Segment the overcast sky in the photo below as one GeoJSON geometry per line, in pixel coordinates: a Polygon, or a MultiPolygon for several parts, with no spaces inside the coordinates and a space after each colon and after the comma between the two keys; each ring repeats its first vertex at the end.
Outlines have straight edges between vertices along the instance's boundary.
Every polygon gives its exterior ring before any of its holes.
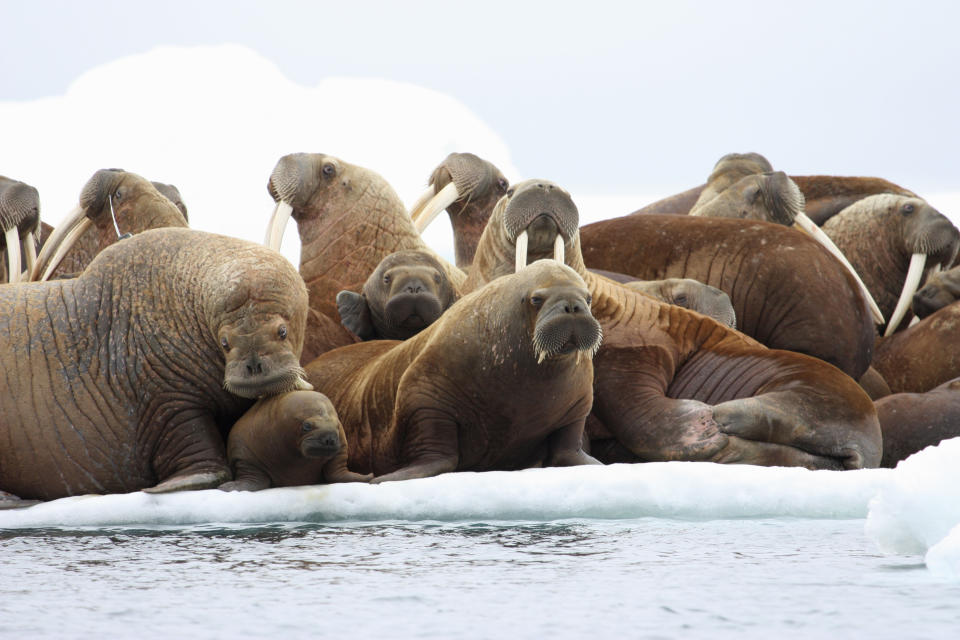
{"type": "MultiPolygon", "coordinates": [[[[647,2],[406,2],[178,1],[153,2],[86,0],[79,2],[0,0],[4,25],[0,46],[0,101],[62,95],[75,78],[92,67],[162,45],[243,44],[274,63],[292,81],[310,87],[331,76],[382,78],[412,83],[454,96],[502,137],[523,177],[536,176],[609,194],[683,189],[703,181],[717,157],[732,151],[759,151],[777,167],[795,174],[820,173],[878,175],[918,191],[960,191],[958,106],[960,102],[960,3],[952,2],[647,2]]],[[[125,91],[120,78],[112,91],[125,91]]]]}

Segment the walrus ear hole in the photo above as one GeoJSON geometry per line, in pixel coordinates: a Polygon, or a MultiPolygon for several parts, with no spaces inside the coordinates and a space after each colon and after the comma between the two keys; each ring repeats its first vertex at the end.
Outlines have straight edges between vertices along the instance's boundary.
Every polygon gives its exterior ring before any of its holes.
{"type": "Polygon", "coordinates": [[[370,340],[377,336],[371,320],[369,307],[366,298],[362,295],[351,291],[343,290],[337,294],[336,301],[342,325],[363,340],[370,340]]]}

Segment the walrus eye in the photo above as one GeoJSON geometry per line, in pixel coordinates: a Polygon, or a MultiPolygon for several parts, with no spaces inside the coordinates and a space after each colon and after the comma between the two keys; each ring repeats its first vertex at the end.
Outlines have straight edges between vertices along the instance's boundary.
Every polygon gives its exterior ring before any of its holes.
{"type": "Polygon", "coordinates": [[[515,190],[511,188],[512,189],[507,190],[506,194],[508,197],[512,197],[514,193],[515,190]]]}
{"type": "Polygon", "coordinates": [[[322,170],[323,175],[329,177],[335,175],[336,171],[335,167],[331,163],[327,163],[323,165],[322,170]]]}
{"type": "Polygon", "coordinates": [[[674,300],[674,304],[680,306],[685,305],[687,302],[687,296],[684,294],[680,294],[676,296],[674,300]]]}
{"type": "Polygon", "coordinates": [[[221,337],[220,342],[221,347],[226,351],[230,351],[229,343],[226,337],[221,337]]]}
{"type": "Polygon", "coordinates": [[[434,280],[436,284],[440,284],[441,282],[441,277],[439,273],[436,273],[434,276],[434,280]]]}
{"type": "Polygon", "coordinates": [[[499,178],[497,182],[497,187],[499,191],[504,192],[506,191],[508,187],[508,183],[506,179],[502,178],[499,178]]]}
{"type": "Polygon", "coordinates": [[[530,302],[534,307],[539,308],[543,305],[544,299],[539,296],[531,296],[530,302]]]}
{"type": "Polygon", "coordinates": [[[906,203],[902,208],[903,214],[908,215],[914,212],[915,208],[913,204],[911,203],[906,203]]]}
{"type": "Polygon", "coordinates": [[[383,279],[384,284],[385,284],[389,285],[392,279],[390,274],[386,274],[383,279]]]}
{"type": "Polygon", "coordinates": [[[118,188],[114,194],[114,198],[117,200],[121,200],[123,195],[123,190],[122,188],[118,188]]]}
{"type": "Polygon", "coordinates": [[[307,421],[306,421],[302,423],[301,427],[301,431],[305,433],[311,431],[313,427],[311,423],[307,421]]]}
{"type": "Polygon", "coordinates": [[[285,325],[281,325],[278,330],[278,336],[280,340],[285,340],[287,337],[287,329],[285,325]]]}

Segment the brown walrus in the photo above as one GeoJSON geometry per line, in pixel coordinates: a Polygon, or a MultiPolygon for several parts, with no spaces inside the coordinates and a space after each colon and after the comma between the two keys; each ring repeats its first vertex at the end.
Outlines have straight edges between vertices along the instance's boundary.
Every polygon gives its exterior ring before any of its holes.
{"type": "Polygon", "coordinates": [[[960,246],[960,233],[950,220],[920,198],[886,194],[863,198],[834,216],[823,225],[823,230],[843,252],[861,275],[887,321],[884,334],[889,336],[898,328],[901,322],[910,320],[910,305],[920,283],[936,266],[947,268],[951,266],[960,246]]]}
{"type": "Polygon", "coordinates": [[[678,278],[670,278],[665,280],[649,281],[631,281],[622,283],[624,287],[649,295],[659,300],[704,314],[731,328],[736,328],[736,314],[728,295],[720,290],[692,279],[678,278]]]}
{"type": "MultiPolygon", "coordinates": [[[[300,273],[307,285],[310,298],[310,309],[302,361],[306,363],[327,350],[352,343],[357,340],[341,325],[335,298],[341,290],[359,291],[370,274],[387,255],[402,250],[432,251],[421,239],[397,194],[381,176],[372,171],[327,155],[298,153],[281,157],[270,176],[268,189],[277,204],[267,230],[267,246],[278,250],[287,221],[292,217],[296,222],[301,241],[300,273]]],[[[438,258],[456,288],[466,276],[455,267],[438,258]]]]}
{"type": "Polygon", "coordinates": [[[770,349],[706,316],[654,300],[586,271],[580,252],[577,208],[567,192],[547,180],[530,180],[514,185],[498,203],[479,243],[466,288],[495,282],[527,259],[557,254],[558,237],[562,239],[564,260],[584,278],[592,297],[591,311],[604,328],[604,342],[594,360],[595,388],[590,430],[591,452],[603,461],[701,460],[838,469],[877,466],[881,453],[880,430],[872,402],[853,380],[828,363],[800,354],[770,349]],[[527,236],[524,252],[518,238],[527,236]]]}
{"type": "Polygon", "coordinates": [[[690,210],[690,215],[696,215],[695,211],[708,203],[727,189],[744,178],[753,175],[773,172],[773,168],[770,162],[761,154],[753,152],[746,153],[730,153],[720,158],[714,166],[705,186],[700,193],[696,202],[690,210]]]}
{"type": "Polygon", "coordinates": [[[342,482],[368,482],[373,476],[353,473],[347,469],[348,445],[342,426],[333,405],[325,395],[314,391],[299,390],[259,399],[231,428],[227,444],[227,456],[234,480],[220,485],[220,489],[228,491],[240,490],[255,491],[271,487],[283,487],[342,482]]]}
{"type": "Polygon", "coordinates": [[[954,303],[938,310],[917,323],[888,337],[879,338],[872,366],[884,377],[892,393],[923,393],[960,376],[960,328],[960,303],[954,303]]]}
{"type": "Polygon", "coordinates": [[[589,296],[580,277],[560,263],[542,261],[460,299],[427,329],[405,341],[373,341],[351,345],[327,353],[305,366],[309,382],[333,400],[349,440],[349,468],[376,474],[375,482],[425,477],[456,470],[509,470],[538,465],[559,466],[597,462],[582,451],[583,427],[592,399],[592,355],[601,341],[600,327],[590,313],[589,296]]]}
{"type": "MultiPolygon", "coordinates": [[[[77,279],[0,286],[0,356],[7,369],[0,390],[0,488],[22,498],[46,500],[78,494],[127,492],[142,489],[155,492],[216,487],[230,478],[224,451],[225,433],[257,397],[307,387],[298,364],[307,307],[306,289],[294,268],[279,254],[247,241],[185,229],[161,229],[141,233],[105,249],[77,279]]],[[[22,506],[16,499],[0,497],[0,506],[22,506]]]]}
{"type": "Polygon", "coordinates": [[[894,467],[898,462],[928,446],[935,445],[946,439],[960,436],[960,378],[956,378],[923,393],[897,393],[878,400],[876,405],[883,435],[883,455],[881,467],[894,467]]]}
{"type": "Polygon", "coordinates": [[[436,320],[457,299],[457,294],[440,263],[429,253],[422,251],[399,251],[384,258],[366,281],[360,294],[345,290],[337,294],[337,306],[343,325],[363,340],[378,339],[404,340],[414,335],[436,320]]]}
{"type": "Polygon", "coordinates": [[[30,276],[31,281],[80,273],[100,251],[119,240],[146,230],[165,227],[187,227],[186,221],[179,208],[150,182],[139,175],[119,169],[101,169],[95,173],[82,188],[78,205],[54,231],[46,241],[30,276]]]}

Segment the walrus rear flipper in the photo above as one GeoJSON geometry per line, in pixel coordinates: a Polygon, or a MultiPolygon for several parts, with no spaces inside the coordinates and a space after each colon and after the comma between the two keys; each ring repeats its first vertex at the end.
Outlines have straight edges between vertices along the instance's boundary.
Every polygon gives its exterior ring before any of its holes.
{"type": "Polygon", "coordinates": [[[205,472],[173,477],[166,480],[152,487],[142,489],[146,493],[167,493],[176,491],[210,489],[218,487],[230,478],[229,473],[224,470],[219,472],[205,472]]]}

